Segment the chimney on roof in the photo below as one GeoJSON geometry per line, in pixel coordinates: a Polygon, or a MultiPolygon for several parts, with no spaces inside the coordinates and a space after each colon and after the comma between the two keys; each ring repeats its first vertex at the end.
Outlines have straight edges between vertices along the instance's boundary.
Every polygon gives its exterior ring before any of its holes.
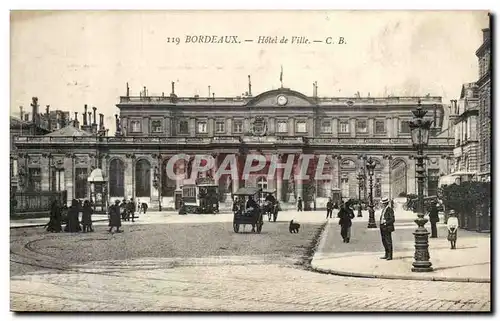
{"type": "Polygon", "coordinates": [[[99,115],[100,118],[99,123],[99,130],[102,130],[103,128],[103,122],[104,116],[101,112],[99,115]]]}
{"type": "Polygon", "coordinates": [[[211,87],[209,84],[208,89],[208,98],[210,98],[211,94],[211,87]]]}
{"type": "Polygon", "coordinates": [[[95,126],[93,125],[97,126],[96,119],[96,112],[97,108],[94,106],[93,108],[92,106],[93,112],[93,121],[92,125],[95,126]]]}
{"type": "Polygon", "coordinates": [[[29,113],[28,113],[24,115],[24,121],[29,121],[29,113]]]}
{"type": "Polygon", "coordinates": [[[213,99],[214,102],[215,100],[215,93],[212,93],[213,99]]]}
{"type": "Polygon", "coordinates": [[[87,104],[84,105],[83,121],[83,126],[87,126],[87,104]]]}
{"type": "Polygon", "coordinates": [[[60,112],[58,109],[56,112],[56,128],[57,130],[61,128],[61,117],[60,112]]]}
{"type": "Polygon", "coordinates": [[[130,90],[128,82],[126,84],[126,96],[129,97],[130,95],[130,90]]]}
{"type": "Polygon", "coordinates": [[[52,124],[50,114],[50,105],[46,105],[46,114],[48,125],[49,132],[50,131],[52,131],[52,124]]]}
{"type": "Polygon", "coordinates": [[[251,87],[252,87],[251,82],[251,77],[252,76],[248,75],[248,96],[252,96],[251,87]]]}
{"type": "Polygon", "coordinates": [[[175,82],[172,81],[171,83],[172,89],[172,93],[170,94],[174,95],[175,93],[175,82]]]}
{"type": "Polygon", "coordinates": [[[23,107],[21,106],[19,106],[20,112],[20,118],[22,121],[24,117],[23,112],[23,107]]]}
{"type": "Polygon", "coordinates": [[[74,127],[78,129],[79,128],[78,113],[79,112],[74,112],[75,117],[74,120],[74,127]]]}

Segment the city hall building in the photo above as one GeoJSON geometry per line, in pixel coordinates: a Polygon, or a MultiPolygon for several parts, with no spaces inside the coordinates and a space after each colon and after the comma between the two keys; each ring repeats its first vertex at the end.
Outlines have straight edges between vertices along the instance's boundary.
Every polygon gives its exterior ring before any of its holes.
{"type": "MultiPolygon", "coordinates": [[[[252,96],[250,82],[248,92],[242,97],[177,97],[173,83],[171,95],[151,96],[146,89],[138,96],[130,96],[128,85],[126,95],[119,97],[116,136],[108,136],[101,122],[98,126],[85,111],[82,127],[76,116],[72,125],[45,135],[20,136],[15,138],[17,150],[14,175],[20,183],[18,190],[67,190],[69,203],[72,198],[88,198],[90,191],[88,177],[95,168],[100,168],[107,185],[106,197],[109,201],[134,198],[149,204],[150,208],[174,209],[179,206],[181,188],[196,154],[212,155],[218,167],[226,155],[236,155],[239,175],[235,178],[224,175],[218,179],[222,207],[231,205],[231,193],[244,186],[258,186],[275,190],[284,207],[292,207],[300,196],[306,203],[321,209],[329,198],[368,198],[369,180],[366,171],[367,158],[371,157],[376,163],[373,179],[373,191],[375,200],[385,196],[393,198],[416,192],[414,149],[412,145],[409,123],[419,102],[433,120],[433,126],[427,149],[427,175],[425,194],[436,194],[438,177],[449,173],[453,156],[454,138],[442,130],[445,114],[441,97],[317,97],[317,86],[312,97],[284,87],[252,96]],[[302,154],[327,155],[323,173],[328,179],[317,180],[296,178],[302,154]],[[266,175],[272,155],[277,155],[285,163],[289,155],[294,155],[294,169],[290,177],[283,177],[283,171],[278,170],[272,179],[266,175]],[[245,159],[248,154],[260,154],[266,157],[267,163],[264,169],[245,178],[240,175],[245,159]],[[171,157],[180,153],[189,155],[192,159],[177,161],[173,170],[179,175],[174,180],[166,174],[166,164],[171,157]]],[[[309,166],[316,166],[313,160],[309,166]]]]}

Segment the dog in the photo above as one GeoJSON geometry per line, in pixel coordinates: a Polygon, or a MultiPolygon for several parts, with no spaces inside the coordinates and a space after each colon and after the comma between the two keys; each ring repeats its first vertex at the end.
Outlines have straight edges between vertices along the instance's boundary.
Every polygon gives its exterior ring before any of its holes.
{"type": "Polygon", "coordinates": [[[298,223],[294,223],[294,222],[292,219],[290,222],[289,229],[290,233],[298,233],[300,228],[300,224],[298,223]]]}

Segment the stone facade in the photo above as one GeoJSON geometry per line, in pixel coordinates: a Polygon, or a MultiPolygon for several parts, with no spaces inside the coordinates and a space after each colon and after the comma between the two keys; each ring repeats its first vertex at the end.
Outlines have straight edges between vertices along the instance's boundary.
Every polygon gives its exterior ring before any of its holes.
{"type": "MultiPolygon", "coordinates": [[[[176,198],[195,155],[204,154],[214,156],[218,167],[226,155],[236,155],[239,174],[235,177],[220,177],[218,181],[223,207],[231,203],[227,198],[240,187],[257,185],[277,190],[278,198],[286,205],[294,206],[298,196],[321,209],[331,195],[347,198],[367,197],[369,180],[365,180],[360,189],[357,176],[366,166],[367,157],[372,157],[377,164],[373,178],[374,195],[377,199],[384,196],[394,197],[416,191],[414,151],[407,122],[412,119],[411,110],[417,107],[418,97],[348,98],[330,98],[308,97],[291,89],[282,88],[265,92],[257,96],[222,98],[179,98],[173,93],[169,96],[120,96],[116,136],[57,136],[57,132],[49,136],[16,137],[16,145],[23,153],[22,166],[40,168],[43,189],[54,185],[51,168],[58,163],[69,198],[86,196],[84,178],[96,167],[101,167],[108,181],[109,199],[136,198],[156,209],[161,202],[163,208],[175,208],[176,198]],[[326,164],[323,172],[329,179],[301,181],[293,176],[285,179],[280,169],[275,177],[268,180],[264,173],[271,166],[273,154],[284,161],[293,154],[296,174],[303,154],[315,154],[315,160],[326,154],[326,164]],[[240,173],[248,154],[260,154],[266,157],[266,168],[243,180],[240,173]],[[189,161],[177,161],[174,170],[178,176],[174,181],[166,176],[165,165],[170,158],[181,153],[190,155],[189,161]]],[[[444,116],[441,97],[421,97],[423,108],[429,110],[428,116],[435,118],[427,151],[429,173],[445,174],[449,173],[449,159],[453,154],[453,139],[440,136],[444,116]]]]}
{"type": "Polygon", "coordinates": [[[477,151],[478,153],[478,139],[479,125],[478,116],[479,106],[478,89],[475,83],[468,83],[463,85],[459,101],[452,101],[452,112],[457,115],[454,121],[455,130],[454,131],[455,139],[454,160],[454,165],[451,172],[479,172],[477,151]]]}
{"type": "Polygon", "coordinates": [[[479,63],[479,78],[477,82],[477,85],[479,89],[479,175],[481,180],[490,180],[491,148],[491,42],[490,29],[488,28],[483,30],[483,43],[476,52],[479,63]]]}

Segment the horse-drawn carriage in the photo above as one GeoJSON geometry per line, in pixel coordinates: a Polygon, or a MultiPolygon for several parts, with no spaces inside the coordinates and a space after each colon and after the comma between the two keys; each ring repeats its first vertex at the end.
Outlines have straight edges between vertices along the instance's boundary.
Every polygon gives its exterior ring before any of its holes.
{"type": "Polygon", "coordinates": [[[261,199],[263,202],[262,208],[263,212],[264,215],[268,215],[268,219],[269,221],[273,220],[273,222],[276,222],[278,216],[279,208],[279,203],[275,195],[277,190],[273,189],[264,189],[266,190],[262,190],[262,195],[261,199]]]}
{"type": "Polygon", "coordinates": [[[182,187],[182,204],[179,210],[179,214],[195,213],[198,214],[215,214],[219,212],[219,200],[218,185],[216,185],[213,179],[208,177],[209,178],[201,178],[197,179],[195,184],[184,184],[182,187]]]}
{"type": "Polygon", "coordinates": [[[239,233],[240,225],[252,225],[252,232],[260,233],[262,231],[263,221],[263,210],[260,198],[262,191],[260,188],[254,187],[244,187],[246,188],[241,188],[234,194],[235,198],[235,203],[233,207],[233,228],[235,233],[239,233]]]}

